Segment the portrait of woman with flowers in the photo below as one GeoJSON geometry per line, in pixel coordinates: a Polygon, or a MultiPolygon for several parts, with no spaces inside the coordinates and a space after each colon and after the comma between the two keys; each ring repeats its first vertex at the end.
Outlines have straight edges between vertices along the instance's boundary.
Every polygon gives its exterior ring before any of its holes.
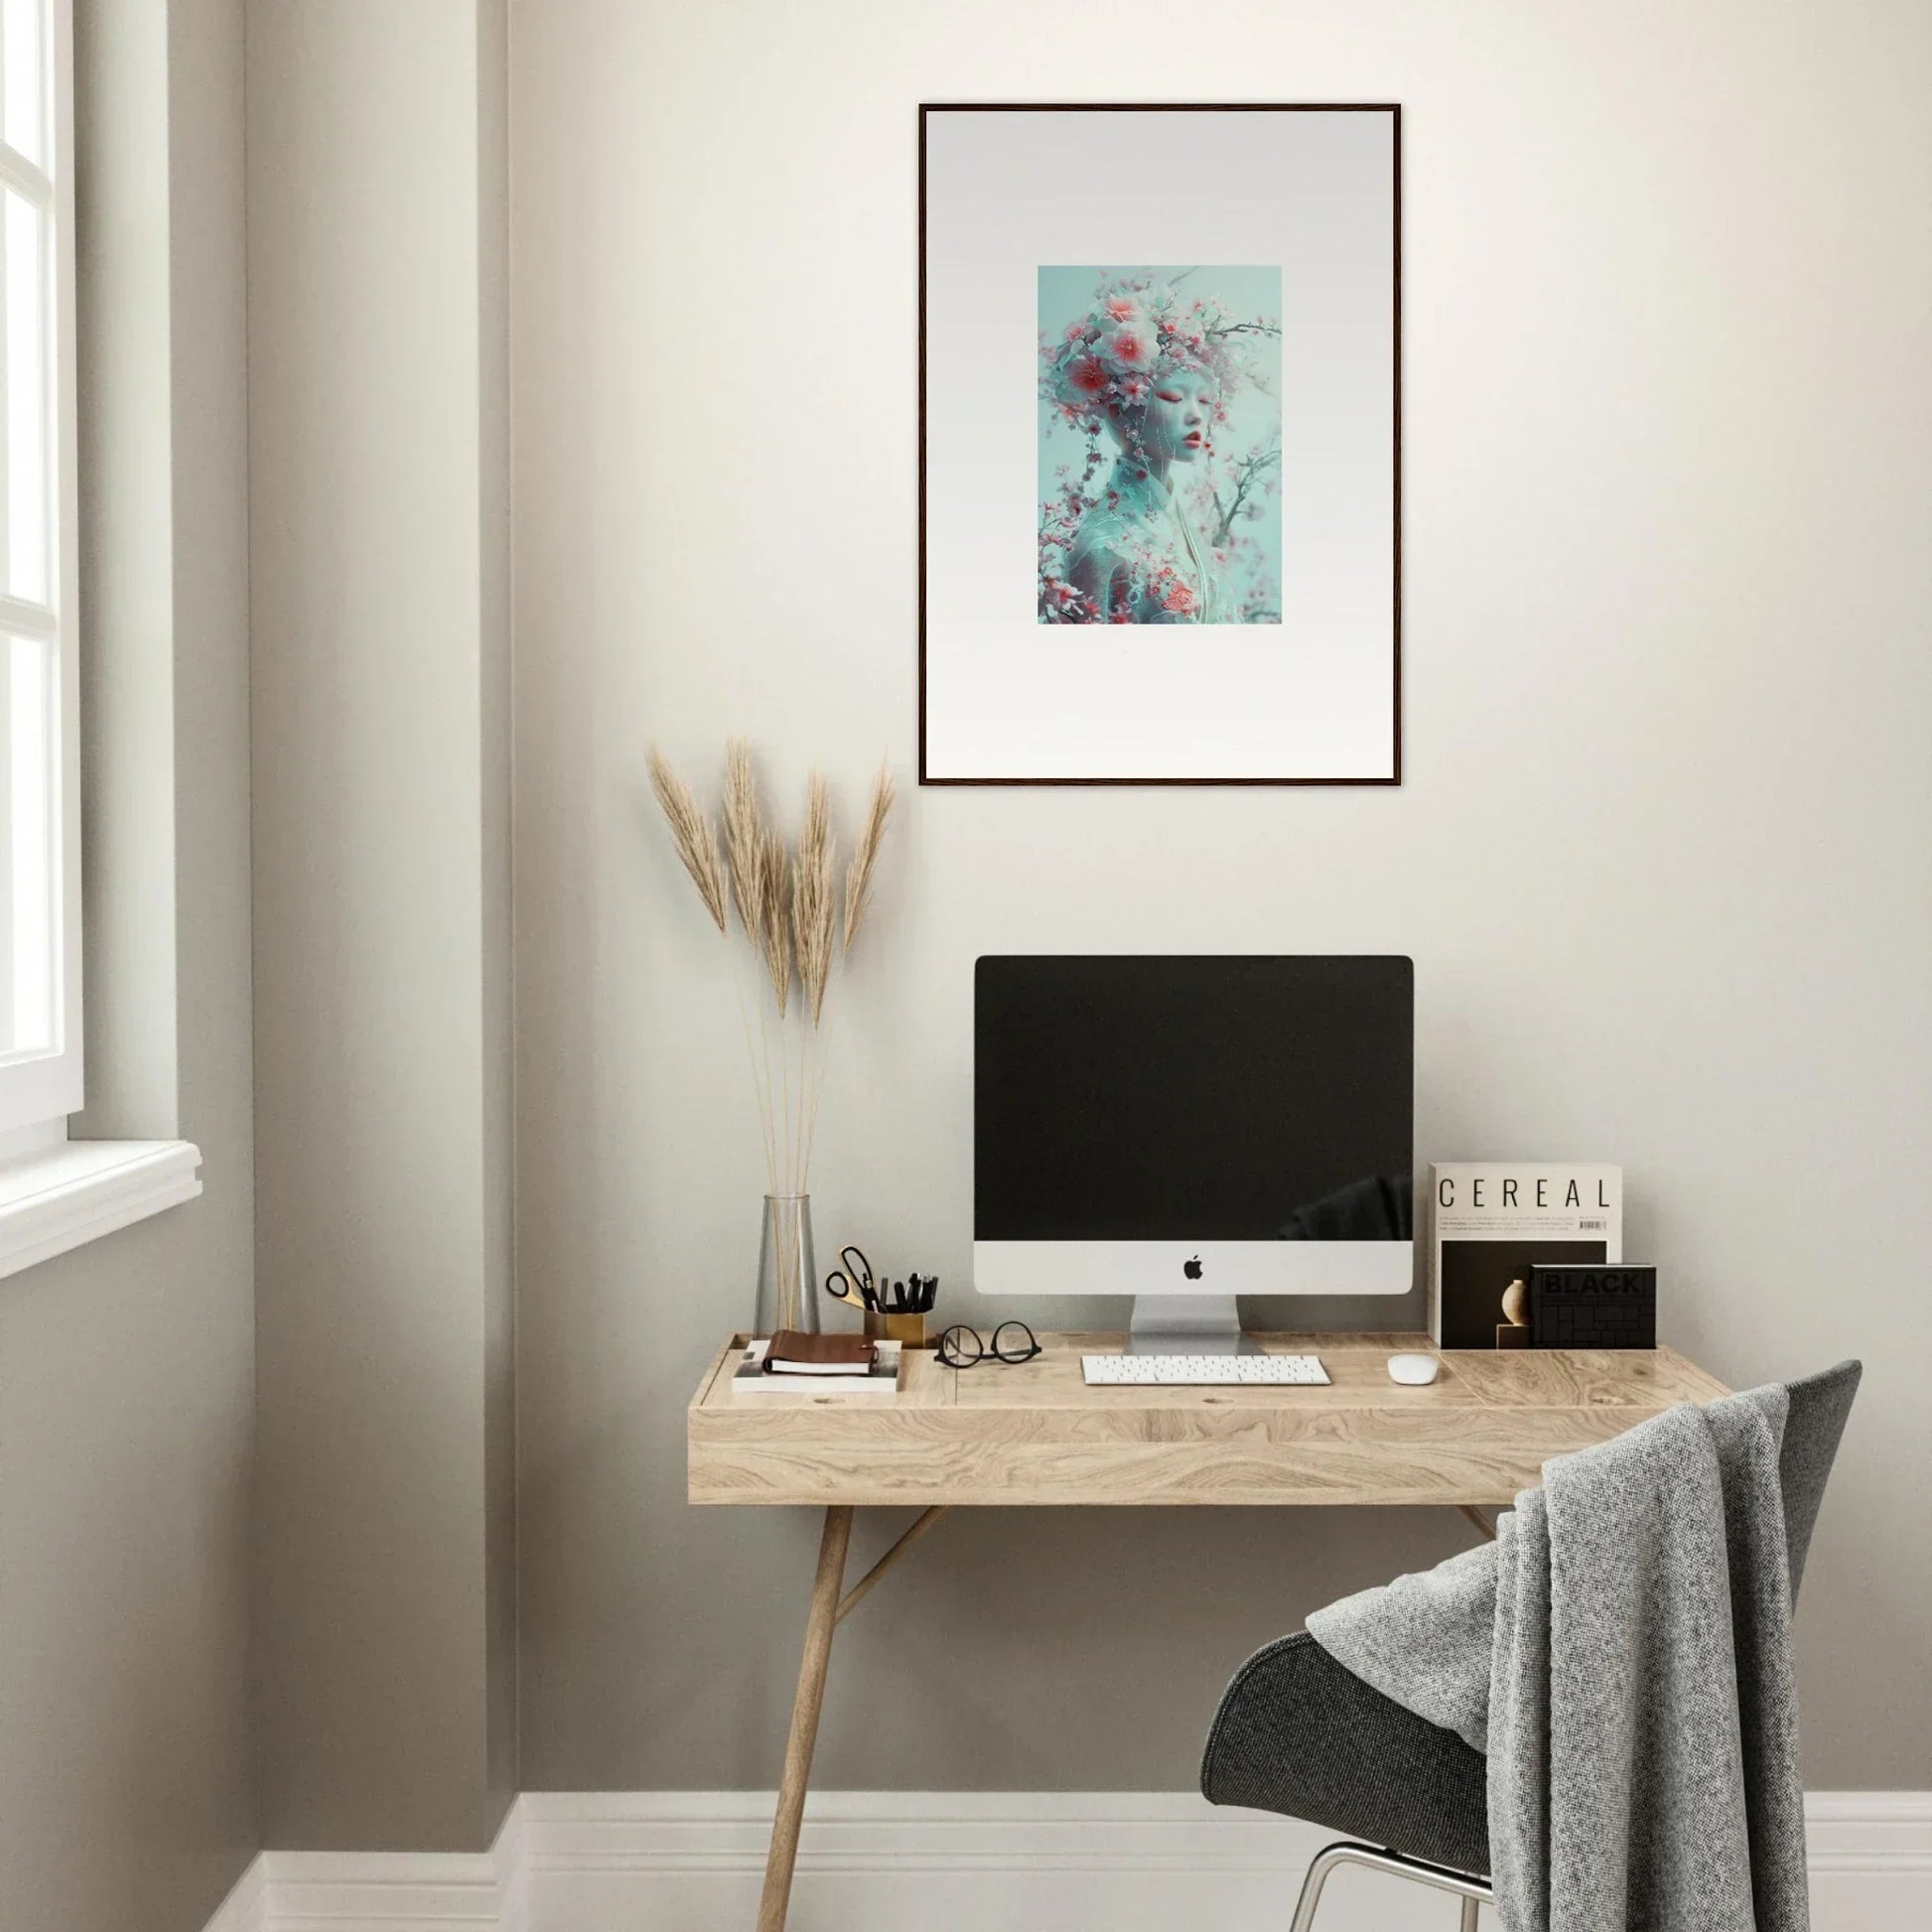
{"type": "Polygon", "coordinates": [[[1249,268],[1043,269],[1039,270],[1039,483],[1036,609],[1042,624],[1279,623],[1281,620],[1281,463],[1279,271],[1249,268]]]}

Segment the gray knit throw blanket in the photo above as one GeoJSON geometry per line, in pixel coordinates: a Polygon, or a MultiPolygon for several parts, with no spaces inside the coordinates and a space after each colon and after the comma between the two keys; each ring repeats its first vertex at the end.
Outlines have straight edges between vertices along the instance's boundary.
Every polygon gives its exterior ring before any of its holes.
{"type": "Polygon", "coordinates": [[[1798,1720],[1790,1636],[1791,1591],[1778,1462],[1788,1399],[1774,1386],[1698,1407],[1683,1405],[1604,1444],[1546,1463],[1542,1489],[1525,1491],[1499,1523],[1497,1542],[1310,1615],[1308,1630],[1340,1663],[1397,1702],[1488,1753],[1487,1797],[1496,1901],[1506,1932],[1809,1932],[1798,1720]]]}

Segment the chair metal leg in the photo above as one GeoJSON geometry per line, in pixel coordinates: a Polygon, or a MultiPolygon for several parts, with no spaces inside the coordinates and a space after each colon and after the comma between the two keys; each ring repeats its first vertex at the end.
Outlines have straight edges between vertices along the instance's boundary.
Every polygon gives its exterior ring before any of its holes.
{"type": "Polygon", "coordinates": [[[1485,1879],[1362,1844],[1341,1841],[1319,1852],[1310,1866],[1291,1926],[1291,1932],[1311,1932],[1321,1893],[1330,1872],[1343,1863],[1359,1864],[1456,1895],[1461,1901],[1460,1932],[1475,1932],[1479,1904],[1493,1899],[1493,1888],[1485,1879]]]}
{"type": "Polygon", "coordinates": [[[1347,1862],[1345,1855],[1351,1848],[1341,1844],[1324,1849],[1312,1862],[1306,1876],[1290,1932],[1310,1932],[1323,1887],[1329,1874],[1337,1864],[1347,1862]]]}

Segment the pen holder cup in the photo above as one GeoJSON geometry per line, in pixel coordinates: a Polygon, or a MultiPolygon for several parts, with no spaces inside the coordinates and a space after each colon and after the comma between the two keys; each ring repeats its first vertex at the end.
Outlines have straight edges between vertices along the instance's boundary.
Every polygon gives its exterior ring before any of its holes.
{"type": "Polygon", "coordinates": [[[870,1338],[895,1340],[909,1348],[924,1348],[926,1344],[926,1317],[924,1313],[901,1313],[868,1312],[865,1316],[865,1332],[870,1338]]]}

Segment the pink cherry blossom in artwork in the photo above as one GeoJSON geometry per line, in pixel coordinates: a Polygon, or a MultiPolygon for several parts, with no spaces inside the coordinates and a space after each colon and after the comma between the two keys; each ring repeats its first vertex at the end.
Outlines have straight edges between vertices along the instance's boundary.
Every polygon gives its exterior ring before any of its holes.
{"type": "Polygon", "coordinates": [[[1101,308],[1106,319],[1116,325],[1135,324],[1141,321],[1141,307],[1136,297],[1126,291],[1116,291],[1103,298],[1101,308]]]}
{"type": "Polygon", "coordinates": [[[1072,389],[1088,397],[1097,396],[1106,390],[1111,379],[1107,367],[1093,354],[1085,354],[1076,358],[1068,370],[1068,382],[1072,389]]]}
{"type": "Polygon", "coordinates": [[[1137,324],[1127,324],[1118,328],[1102,344],[1101,352],[1112,366],[1121,371],[1148,371],[1154,367],[1157,355],[1157,344],[1152,334],[1137,324]]]}
{"type": "Polygon", "coordinates": [[[1176,616],[1189,616],[1195,611],[1196,599],[1194,591],[1185,583],[1177,579],[1169,586],[1161,600],[1163,609],[1176,616]]]}

